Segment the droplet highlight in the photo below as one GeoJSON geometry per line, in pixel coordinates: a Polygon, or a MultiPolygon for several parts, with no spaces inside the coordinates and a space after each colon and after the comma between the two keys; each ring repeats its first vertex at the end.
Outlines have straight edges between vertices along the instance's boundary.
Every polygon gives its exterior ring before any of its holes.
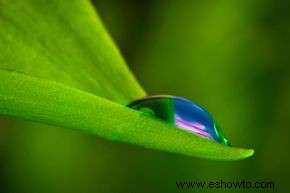
{"type": "Polygon", "coordinates": [[[166,122],[176,126],[180,128],[193,133],[197,135],[222,144],[230,146],[228,140],[226,139],[219,126],[209,113],[204,109],[195,103],[184,98],[175,96],[167,95],[155,95],[151,96],[148,96],[134,101],[127,105],[129,107],[133,109],[142,111],[158,118],[166,122]]]}

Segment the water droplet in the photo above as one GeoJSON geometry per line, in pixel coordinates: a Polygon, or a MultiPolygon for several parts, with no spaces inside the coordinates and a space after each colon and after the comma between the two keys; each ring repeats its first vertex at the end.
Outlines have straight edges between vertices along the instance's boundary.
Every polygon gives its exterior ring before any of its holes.
{"type": "Polygon", "coordinates": [[[221,143],[225,145],[230,145],[228,141],[225,137],[220,128],[216,122],[208,112],[198,105],[193,102],[183,98],[175,96],[165,95],[156,95],[152,96],[148,96],[132,102],[128,105],[128,107],[145,112],[160,119],[176,126],[180,128],[196,134],[207,139],[221,143]]]}

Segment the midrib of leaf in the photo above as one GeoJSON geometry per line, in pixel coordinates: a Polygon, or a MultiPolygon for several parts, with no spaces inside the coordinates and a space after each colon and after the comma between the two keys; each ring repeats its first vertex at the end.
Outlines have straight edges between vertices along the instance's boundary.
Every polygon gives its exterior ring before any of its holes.
{"type": "Polygon", "coordinates": [[[157,149],[192,156],[218,160],[235,160],[245,158],[253,154],[253,150],[228,147],[197,136],[191,133],[176,128],[159,120],[147,115],[110,101],[77,89],[68,87],[62,84],[47,80],[39,79],[15,72],[0,70],[0,113],[5,115],[19,118],[63,127],[81,131],[94,135],[113,140],[121,141],[153,149],[157,149]]]}

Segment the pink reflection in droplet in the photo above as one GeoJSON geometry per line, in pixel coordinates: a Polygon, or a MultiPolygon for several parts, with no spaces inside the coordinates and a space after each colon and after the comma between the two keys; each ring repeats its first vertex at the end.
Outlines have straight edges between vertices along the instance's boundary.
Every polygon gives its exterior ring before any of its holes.
{"type": "Polygon", "coordinates": [[[190,122],[183,119],[178,115],[175,114],[175,124],[180,127],[184,129],[188,130],[199,135],[209,139],[212,139],[211,135],[205,131],[206,129],[207,128],[203,125],[199,123],[195,122],[190,122]]]}

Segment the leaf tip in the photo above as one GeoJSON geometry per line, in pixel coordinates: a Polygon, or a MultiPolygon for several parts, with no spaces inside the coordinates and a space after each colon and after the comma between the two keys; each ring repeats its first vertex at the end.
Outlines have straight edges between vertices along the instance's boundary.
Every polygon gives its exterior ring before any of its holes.
{"type": "Polygon", "coordinates": [[[242,149],[241,153],[240,151],[240,155],[239,159],[245,159],[250,157],[253,156],[254,152],[255,153],[254,149],[242,149]]]}
{"type": "Polygon", "coordinates": [[[253,149],[247,149],[247,152],[245,154],[245,158],[251,157],[255,152],[255,150],[253,149]]]}

